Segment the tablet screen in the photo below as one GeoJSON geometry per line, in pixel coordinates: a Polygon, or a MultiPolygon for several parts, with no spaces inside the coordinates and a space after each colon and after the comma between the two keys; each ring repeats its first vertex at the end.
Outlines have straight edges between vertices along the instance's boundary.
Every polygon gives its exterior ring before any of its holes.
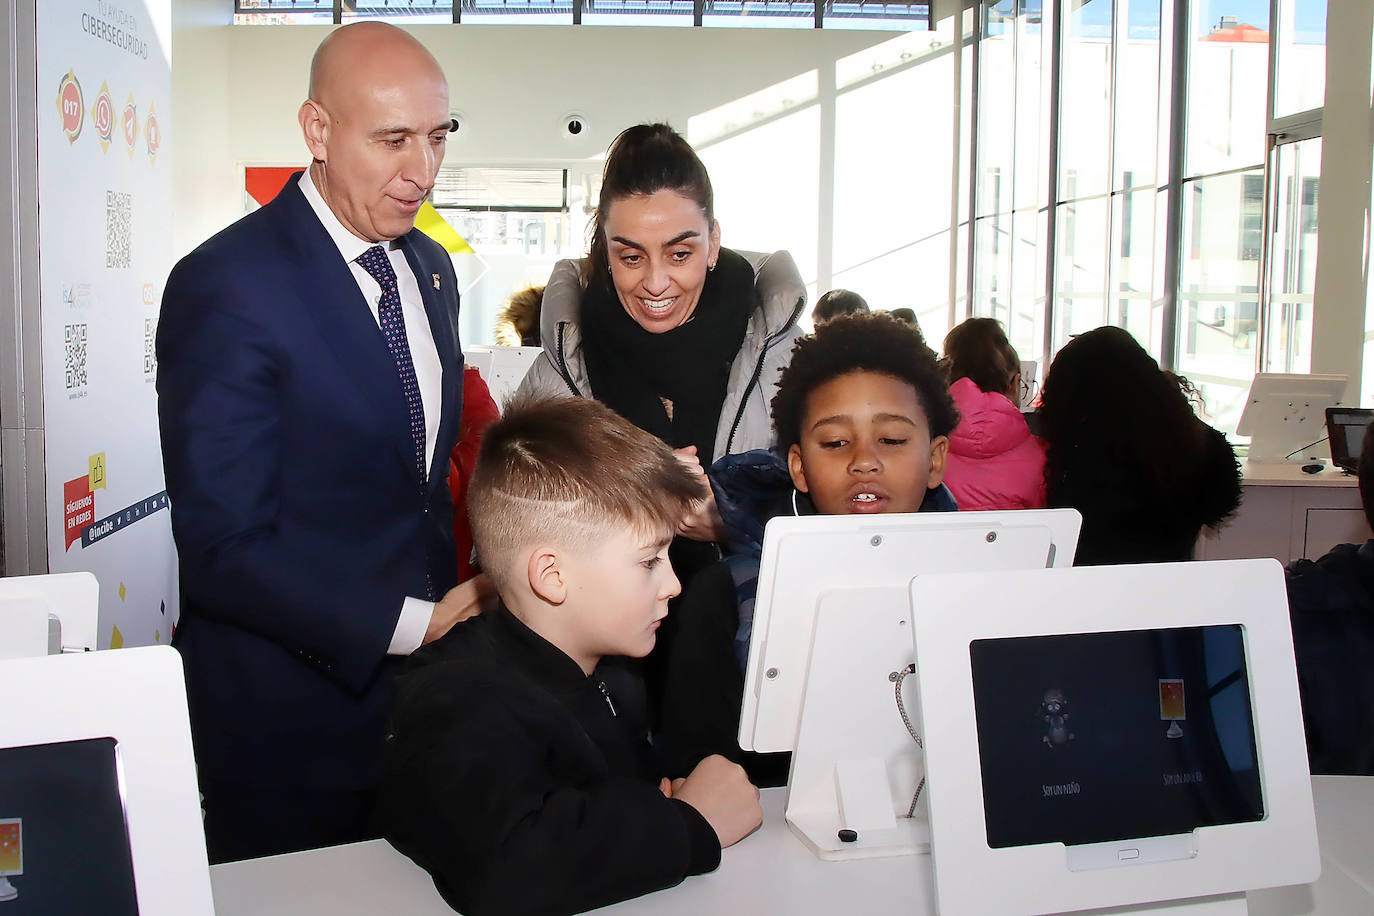
{"type": "Polygon", "coordinates": [[[1186,834],[1198,827],[1260,820],[1263,812],[1242,627],[1215,626],[975,640],[969,645],[988,846],[995,848],[1057,842],[1072,845],[1186,834]]]}
{"type": "Polygon", "coordinates": [[[0,875],[8,885],[0,910],[2,916],[102,914],[138,916],[131,852],[121,790],[116,741],[112,738],[91,739],[0,749],[0,875]]]}
{"type": "Polygon", "coordinates": [[[1357,464],[1362,451],[1364,435],[1374,412],[1362,409],[1327,409],[1327,426],[1333,460],[1338,464],[1343,466],[1357,464]]]}

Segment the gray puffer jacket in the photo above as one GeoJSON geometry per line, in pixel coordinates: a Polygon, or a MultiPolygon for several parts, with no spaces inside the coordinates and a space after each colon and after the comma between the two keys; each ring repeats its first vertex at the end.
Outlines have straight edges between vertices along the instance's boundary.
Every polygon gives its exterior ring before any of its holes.
{"type": "MultiPolygon", "coordinates": [[[[750,319],[741,348],[732,362],[726,396],[721,410],[711,462],[727,455],[771,446],[773,438],[770,404],[776,391],[779,373],[789,363],[794,341],[803,334],[795,325],[805,306],[806,296],[802,278],[790,254],[784,251],[767,254],[738,251],[754,267],[756,288],[761,302],[750,319]]],[[[556,264],[543,295],[540,323],[541,339],[544,350],[525,377],[517,393],[593,397],[582,352],[579,316],[584,287],[580,260],[561,260],[556,264]]]]}

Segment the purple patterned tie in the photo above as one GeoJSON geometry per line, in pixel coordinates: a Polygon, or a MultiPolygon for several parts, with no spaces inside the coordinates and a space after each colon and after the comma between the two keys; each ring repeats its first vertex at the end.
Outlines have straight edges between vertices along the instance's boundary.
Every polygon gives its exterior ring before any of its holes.
{"type": "Polygon", "coordinates": [[[424,409],[407,338],[395,272],[385,249],[379,245],[366,249],[356,260],[381,287],[381,297],[378,308],[380,326],[390,352],[396,363],[398,374],[409,409],[411,434],[415,445],[416,463],[423,489],[426,479],[425,455],[426,437],[424,409]]]}
{"type": "MultiPolygon", "coordinates": [[[[395,272],[384,247],[378,245],[369,248],[355,260],[381,287],[381,297],[378,307],[379,323],[389,350],[396,363],[398,374],[409,409],[411,434],[414,441],[422,497],[427,477],[425,464],[426,436],[424,409],[408,342],[395,272]]],[[[425,598],[432,601],[435,597],[432,571],[427,560],[425,574],[425,598]]]]}

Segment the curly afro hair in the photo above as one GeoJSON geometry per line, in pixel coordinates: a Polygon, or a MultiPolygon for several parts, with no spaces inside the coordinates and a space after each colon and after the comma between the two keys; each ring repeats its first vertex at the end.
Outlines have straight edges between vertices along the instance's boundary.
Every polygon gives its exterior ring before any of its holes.
{"type": "Polygon", "coordinates": [[[960,419],[935,353],[928,346],[917,328],[882,312],[853,314],[836,317],[796,343],[789,365],[783,371],[771,406],[779,451],[785,455],[792,445],[800,442],[802,425],[810,392],[835,378],[860,371],[885,375],[911,384],[924,411],[931,438],[950,434],[960,419]]]}

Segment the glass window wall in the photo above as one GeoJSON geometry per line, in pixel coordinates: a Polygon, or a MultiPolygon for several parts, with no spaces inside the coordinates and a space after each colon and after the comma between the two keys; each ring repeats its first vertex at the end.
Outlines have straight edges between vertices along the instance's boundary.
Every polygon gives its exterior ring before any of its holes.
{"type": "MultiPolygon", "coordinates": [[[[1162,361],[1198,383],[1205,417],[1231,433],[1255,370],[1307,372],[1311,366],[1322,94],[1325,86],[1325,0],[988,0],[932,23],[929,4],[820,1],[822,24],[898,23],[909,30],[766,87],[745,87],[733,101],[691,117],[687,133],[713,173],[726,245],[792,251],[812,293],[840,287],[859,291],[877,309],[914,308],[932,344],[968,313],[997,317],[1025,358],[1044,359],[1074,335],[1108,322],[1126,328],[1162,361]],[[1185,46],[1174,48],[1174,14],[1186,14],[1185,46]],[[1179,65],[1187,83],[1174,88],[1179,65]]],[[[711,0],[698,8],[708,24],[816,26],[817,6],[808,0],[711,0]]],[[[684,24],[694,19],[691,0],[583,0],[582,22],[684,24]]],[[[540,16],[571,16],[576,0],[462,0],[462,21],[537,21],[540,16]]],[[[467,225],[480,238],[517,238],[524,248],[576,247],[560,225],[511,226],[467,225]]],[[[258,15],[326,16],[330,1],[239,0],[238,11],[258,15]]],[[[415,0],[421,15],[442,15],[444,3],[415,0]]],[[[358,2],[348,15],[364,16],[390,4],[358,2]]]]}
{"type": "Polygon", "coordinates": [[[835,100],[835,162],[831,288],[853,289],[865,297],[873,309],[913,308],[925,335],[937,348],[949,326],[951,205],[955,195],[953,172],[958,140],[952,106],[937,104],[937,100],[954,100],[958,89],[952,21],[947,20],[936,34],[910,33],[869,50],[876,59],[880,49],[904,48],[861,81],[847,80],[848,62],[837,62],[836,78],[848,83],[835,100]],[[920,99],[939,113],[924,114],[912,101],[920,99]],[[910,111],[911,117],[893,117],[893,112],[910,111]]]}
{"type": "Polygon", "coordinates": [[[1043,351],[1045,316],[1045,248],[1049,202],[1048,159],[1049,104],[1048,79],[1054,9],[1033,0],[1001,0],[987,3],[982,10],[982,30],[978,53],[976,133],[978,156],[973,166],[974,194],[973,313],[999,319],[1023,358],[1038,359],[1043,351]]]}
{"type": "Polygon", "coordinates": [[[1206,411],[1218,426],[1233,432],[1257,366],[1260,307],[1260,266],[1258,250],[1248,247],[1247,231],[1263,216],[1263,171],[1259,168],[1190,180],[1184,186],[1183,238],[1180,268],[1178,370],[1196,384],[1204,399],[1206,411]]]}
{"type": "Polygon", "coordinates": [[[1275,92],[1273,116],[1279,118],[1323,107],[1325,91],[1325,60],[1327,0],[1279,0],[1275,36],[1275,92]]]}
{"type": "Polygon", "coordinates": [[[1322,140],[1318,137],[1278,147],[1275,152],[1275,179],[1273,219],[1274,228],[1267,265],[1269,296],[1268,322],[1263,372],[1307,373],[1311,371],[1311,348],[1317,245],[1317,203],[1322,140]]]}

